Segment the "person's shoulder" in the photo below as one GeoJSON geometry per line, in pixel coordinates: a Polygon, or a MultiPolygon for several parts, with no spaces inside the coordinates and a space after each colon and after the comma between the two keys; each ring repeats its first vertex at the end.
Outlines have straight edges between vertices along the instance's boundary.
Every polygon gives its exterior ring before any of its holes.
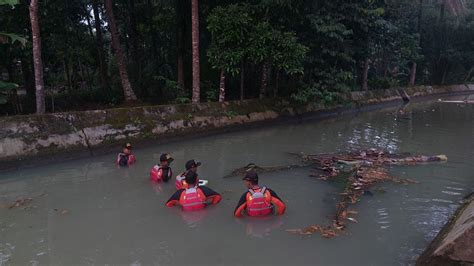
{"type": "Polygon", "coordinates": [[[178,190],[173,194],[176,195],[180,195],[184,192],[186,191],[184,190],[186,189],[182,188],[178,190]]]}
{"type": "Polygon", "coordinates": [[[208,187],[203,185],[204,186],[198,186],[197,189],[199,189],[203,191],[214,191],[212,189],[208,187]]]}
{"type": "Polygon", "coordinates": [[[275,196],[273,195],[277,195],[277,194],[273,189],[266,187],[265,186],[266,191],[268,191],[271,195],[275,196]]]}

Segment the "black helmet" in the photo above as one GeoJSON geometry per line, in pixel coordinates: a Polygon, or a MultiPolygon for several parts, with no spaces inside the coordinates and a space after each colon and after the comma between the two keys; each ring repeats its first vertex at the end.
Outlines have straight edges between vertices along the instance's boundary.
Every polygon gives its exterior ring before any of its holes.
{"type": "Polygon", "coordinates": [[[174,160],[171,156],[170,154],[164,153],[165,154],[161,154],[160,159],[160,161],[165,161],[172,162],[174,160]]]}
{"type": "Polygon", "coordinates": [[[186,170],[190,170],[190,169],[201,165],[201,162],[197,162],[194,160],[190,160],[186,162],[185,166],[186,170]]]}
{"type": "Polygon", "coordinates": [[[196,184],[197,178],[198,178],[198,174],[192,171],[188,171],[186,174],[185,179],[186,183],[191,184],[191,185],[196,184]]]}
{"type": "Polygon", "coordinates": [[[250,171],[248,171],[243,179],[244,180],[256,183],[258,183],[258,179],[259,179],[257,172],[256,172],[252,170],[250,171]]]}

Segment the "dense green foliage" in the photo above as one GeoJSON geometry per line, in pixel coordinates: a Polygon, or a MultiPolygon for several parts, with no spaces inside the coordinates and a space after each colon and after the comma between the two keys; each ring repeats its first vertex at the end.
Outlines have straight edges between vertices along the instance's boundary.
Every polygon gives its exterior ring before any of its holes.
{"type": "MultiPolygon", "coordinates": [[[[474,2],[462,0],[365,0],[356,1],[336,0],[222,0],[200,1],[201,99],[216,100],[219,92],[219,75],[226,72],[226,100],[239,99],[241,81],[247,97],[275,95],[303,102],[317,100],[329,103],[336,101],[335,92],[364,89],[377,89],[408,85],[412,76],[417,84],[448,84],[474,81],[474,2]],[[268,86],[267,93],[262,92],[262,86],[268,86]]],[[[40,0],[39,10],[47,110],[54,111],[115,106],[123,103],[120,78],[111,47],[111,40],[103,1],[97,1],[98,20],[103,42],[98,42],[93,0],[40,0]],[[100,67],[102,56],[104,66],[102,74],[100,67]]],[[[142,103],[154,103],[190,102],[191,96],[191,0],[149,0],[145,1],[115,0],[114,11],[133,89],[142,103]]],[[[21,85],[14,92],[26,92],[26,97],[11,96],[4,88],[0,100],[0,113],[34,112],[35,87],[33,72],[31,33],[27,0],[0,0],[0,80],[21,85]]]]}

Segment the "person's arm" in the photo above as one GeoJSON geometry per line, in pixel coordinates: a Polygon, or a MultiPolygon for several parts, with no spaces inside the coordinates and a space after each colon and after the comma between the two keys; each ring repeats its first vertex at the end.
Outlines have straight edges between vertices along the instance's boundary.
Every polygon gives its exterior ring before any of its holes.
{"type": "Polygon", "coordinates": [[[234,216],[237,217],[243,217],[243,214],[246,208],[246,200],[247,192],[245,192],[241,197],[234,211],[234,216]]]}
{"type": "Polygon", "coordinates": [[[176,191],[168,200],[166,203],[167,208],[168,207],[172,207],[179,204],[179,202],[181,194],[184,190],[185,189],[181,189],[181,190],[176,191]]]}
{"type": "Polygon", "coordinates": [[[205,186],[199,186],[198,189],[202,189],[201,190],[204,194],[206,197],[206,199],[211,201],[210,204],[215,204],[219,203],[221,199],[221,195],[215,191],[205,186]]]}
{"type": "Polygon", "coordinates": [[[272,197],[271,200],[272,204],[276,207],[276,213],[277,215],[281,215],[285,213],[286,207],[285,203],[284,203],[278,195],[273,190],[269,189],[268,190],[269,192],[272,197]]]}

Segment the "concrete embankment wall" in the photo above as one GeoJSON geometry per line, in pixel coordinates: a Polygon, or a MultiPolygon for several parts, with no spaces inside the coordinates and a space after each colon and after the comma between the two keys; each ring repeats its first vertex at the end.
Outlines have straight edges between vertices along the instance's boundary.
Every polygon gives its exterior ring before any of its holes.
{"type": "Polygon", "coordinates": [[[474,194],[472,194],[464,200],[464,202],[435,238],[422,255],[418,258],[416,265],[421,266],[427,265],[431,266],[452,265],[474,265],[474,194]]]}
{"type": "MultiPolygon", "coordinates": [[[[23,158],[47,156],[66,152],[64,151],[90,152],[100,147],[115,146],[126,141],[153,139],[161,139],[171,136],[180,136],[213,131],[213,130],[252,124],[297,116],[346,108],[351,108],[402,100],[396,89],[363,92],[351,92],[340,96],[349,104],[342,106],[326,106],[316,103],[308,104],[303,106],[292,104],[287,101],[279,99],[235,101],[223,103],[211,103],[139,107],[77,112],[57,113],[41,115],[13,116],[0,118],[0,162],[18,161],[23,158]]],[[[413,98],[430,95],[464,93],[470,91],[474,93],[474,85],[455,85],[457,86],[433,87],[424,86],[405,89],[408,95],[413,98]]]]}

